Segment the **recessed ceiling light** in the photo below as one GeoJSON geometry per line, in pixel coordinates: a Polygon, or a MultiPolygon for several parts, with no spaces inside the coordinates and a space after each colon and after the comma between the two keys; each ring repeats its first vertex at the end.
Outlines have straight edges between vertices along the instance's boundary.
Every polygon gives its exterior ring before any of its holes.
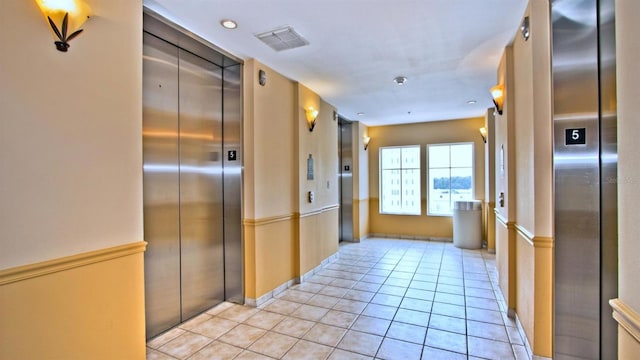
{"type": "Polygon", "coordinates": [[[471,100],[467,101],[467,104],[472,105],[472,104],[476,104],[478,102],[475,100],[471,100]]]}
{"type": "Polygon", "coordinates": [[[229,29],[236,29],[238,25],[237,24],[234,20],[228,19],[223,19],[225,20],[221,20],[220,23],[224,28],[229,29]]]}
{"type": "Polygon", "coordinates": [[[362,116],[366,114],[363,112],[358,112],[357,114],[358,116],[362,116]]]}
{"type": "Polygon", "coordinates": [[[407,80],[407,78],[403,76],[398,76],[392,80],[398,85],[401,86],[405,84],[407,80]]]}

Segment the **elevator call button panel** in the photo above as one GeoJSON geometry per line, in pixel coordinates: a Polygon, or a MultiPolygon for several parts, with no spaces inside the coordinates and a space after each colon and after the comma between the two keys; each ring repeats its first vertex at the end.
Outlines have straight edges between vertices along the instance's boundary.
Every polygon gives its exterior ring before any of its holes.
{"type": "Polygon", "coordinates": [[[569,128],[565,130],[565,145],[586,145],[586,128],[569,128]]]}

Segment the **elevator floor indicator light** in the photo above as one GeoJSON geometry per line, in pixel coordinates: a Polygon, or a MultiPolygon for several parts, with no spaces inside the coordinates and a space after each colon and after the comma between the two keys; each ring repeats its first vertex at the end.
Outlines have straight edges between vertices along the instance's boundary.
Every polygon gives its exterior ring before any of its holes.
{"type": "Polygon", "coordinates": [[[571,128],[569,129],[565,129],[565,145],[586,145],[586,128],[571,128]]]}

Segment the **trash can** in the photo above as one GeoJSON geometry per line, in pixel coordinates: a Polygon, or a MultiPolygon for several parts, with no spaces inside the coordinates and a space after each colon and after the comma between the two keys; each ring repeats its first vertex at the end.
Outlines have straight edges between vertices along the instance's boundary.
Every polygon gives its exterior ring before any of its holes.
{"type": "Polygon", "coordinates": [[[453,218],[453,243],[455,247],[466,249],[480,249],[482,246],[482,202],[474,199],[473,201],[454,201],[453,218]]]}

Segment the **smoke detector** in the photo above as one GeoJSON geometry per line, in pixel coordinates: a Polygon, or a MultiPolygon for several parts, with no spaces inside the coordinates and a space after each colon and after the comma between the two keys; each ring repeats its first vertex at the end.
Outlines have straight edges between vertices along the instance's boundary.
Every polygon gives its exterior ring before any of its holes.
{"type": "Polygon", "coordinates": [[[407,78],[403,76],[398,76],[392,80],[398,85],[401,86],[405,84],[407,80],[407,78]]]}
{"type": "Polygon", "coordinates": [[[280,51],[297,48],[308,45],[310,43],[299,34],[290,26],[283,27],[268,31],[255,35],[257,38],[276,51],[280,51]]]}

